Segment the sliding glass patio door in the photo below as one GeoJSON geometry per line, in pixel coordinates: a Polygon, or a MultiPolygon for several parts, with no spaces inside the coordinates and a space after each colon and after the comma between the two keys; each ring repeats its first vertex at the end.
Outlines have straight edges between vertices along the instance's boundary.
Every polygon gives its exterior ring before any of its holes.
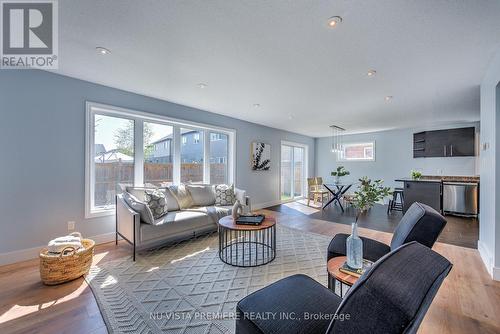
{"type": "Polygon", "coordinates": [[[304,182],[305,178],[305,164],[306,160],[305,153],[306,151],[304,147],[299,146],[295,146],[291,144],[282,144],[281,149],[281,200],[284,201],[291,200],[303,197],[305,186],[304,182]]]}

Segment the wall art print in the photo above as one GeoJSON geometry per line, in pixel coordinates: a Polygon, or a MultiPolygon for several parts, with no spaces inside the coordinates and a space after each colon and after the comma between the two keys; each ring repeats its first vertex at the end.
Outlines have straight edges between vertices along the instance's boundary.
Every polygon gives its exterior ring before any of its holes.
{"type": "Polygon", "coordinates": [[[258,142],[253,142],[251,146],[252,154],[252,170],[257,171],[269,171],[271,166],[271,145],[269,144],[258,142]]]}

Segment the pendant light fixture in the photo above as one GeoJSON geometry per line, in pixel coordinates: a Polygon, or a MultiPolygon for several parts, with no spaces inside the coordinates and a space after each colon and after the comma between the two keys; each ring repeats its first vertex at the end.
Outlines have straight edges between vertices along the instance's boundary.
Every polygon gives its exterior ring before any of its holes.
{"type": "Polygon", "coordinates": [[[330,127],[332,131],[331,144],[331,152],[335,153],[339,153],[342,151],[343,137],[345,130],[345,129],[335,125],[331,125],[330,127]]]}

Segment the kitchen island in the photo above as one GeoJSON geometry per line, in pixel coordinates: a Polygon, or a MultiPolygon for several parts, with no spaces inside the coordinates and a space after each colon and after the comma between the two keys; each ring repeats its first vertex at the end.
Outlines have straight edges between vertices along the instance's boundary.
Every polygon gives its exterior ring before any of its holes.
{"type": "Polygon", "coordinates": [[[429,205],[442,214],[448,213],[464,215],[477,216],[478,210],[478,196],[479,176],[423,176],[419,179],[405,178],[396,179],[397,182],[403,182],[403,187],[404,201],[403,212],[405,212],[415,201],[429,205]]]}

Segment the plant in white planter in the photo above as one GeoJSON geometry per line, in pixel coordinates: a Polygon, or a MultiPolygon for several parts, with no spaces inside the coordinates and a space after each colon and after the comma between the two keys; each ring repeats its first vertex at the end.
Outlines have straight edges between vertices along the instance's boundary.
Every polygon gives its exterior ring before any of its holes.
{"type": "Polygon", "coordinates": [[[364,177],[359,180],[360,184],[356,192],[354,192],[353,205],[358,211],[356,215],[356,219],[354,223],[352,223],[352,234],[346,239],[347,261],[347,265],[354,269],[361,269],[363,265],[363,251],[362,240],[359,238],[357,230],[357,223],[360,215],[364,214],[377,202],[382,200],[392,194],[391,188],[382,186],[383,180],[377,180],[373,181],[367,177],[364,177]]]}
{"type": "Polygon", "coordinates": [[[344,166],[338,166],[336,170],[331,172],[331,176],[333,176],[335,177],[335,181],[337,184],[341,182],[340,181],[341,177],[345,176],[350,175],[350,171],[346,170],[344,166]]]}

